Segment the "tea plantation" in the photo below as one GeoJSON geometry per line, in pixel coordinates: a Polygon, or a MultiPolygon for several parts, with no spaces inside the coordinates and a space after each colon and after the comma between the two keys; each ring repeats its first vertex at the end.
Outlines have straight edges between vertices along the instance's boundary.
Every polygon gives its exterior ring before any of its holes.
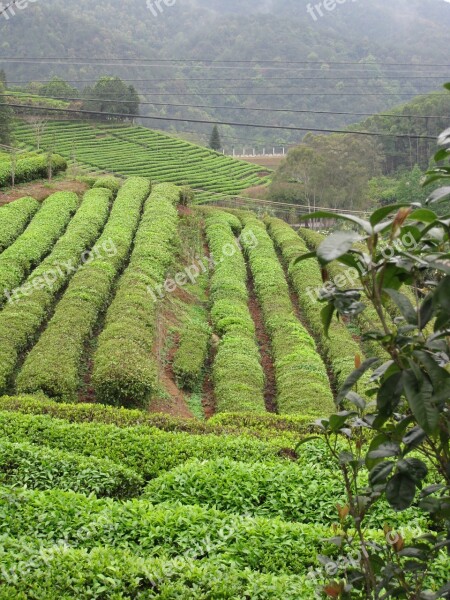
{"type": "MultiPolygon", "coordinates": [[[[187,205],[186,191],[173,184],[186,182],[207,189],[234,192],[259,180],[256,168],[141,128],[75,125],[71,137],[67,124],[54,123],[46,133],[47,141],[61,128],[66,134],[56,137],[55,151],[69,160],[74,142],[80,143],[78,158],[88,165],[131,176],[123,182],[111,176],[96,179],[84,194],[58,191],[39,204],[27,196],[0,208],[0,378],[0,599],[189,599],[308,600],[319,596],[327,575],[323,560],[333,561],[340,550],[328,540],[339,533],[337,505],[345,503],[345,491],[322,438],[298,444],[315,429],[310,422],[333,411],[335,390],[353,370],[355,359],[371,352],[346,323],[333,322],[330,337],[324,336],[316,303],[308,290],[321,285],[323,272],[315,261],[291,262],[318,241],[306,230],[297,235],[286,223],[271,217],[261,220],[250,213],[187,205]]],[[[381,502],[366,521],[367,537],[375,543],[383,542],[383,526],[393,527],[406,541],[431,530],[432,524],[416,506],[398,514],[381,502]]],[[[444,549],[427,577],[428,588],[436,591],[448,578],[449,561],[444,549]]],[[[32,133],[23,125],[19,135],[31,145],[32,133]]]]}

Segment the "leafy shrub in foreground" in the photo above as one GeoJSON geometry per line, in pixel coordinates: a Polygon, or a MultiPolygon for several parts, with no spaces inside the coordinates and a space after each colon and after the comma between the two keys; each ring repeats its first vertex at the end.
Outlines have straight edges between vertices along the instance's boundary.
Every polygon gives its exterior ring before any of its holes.
{"type": "Polygon", "coordinates": [[[10,293],[21,284],[30,271],[38,265],[42,259],[51,249],[66,228],[72,216],[78,207],[79,202],[77,194],[66,192],[58,192],[48,197],[43,203],[41,208],[34,217],[22,235],[0,255],[0,306],[6,301],[5,290],[10,293]]]}
{"type": "MultiPolygon", "coordinates": [[[[276,517],[299,523],[319,523],[330,526],[336,522],[336,503],[345,503],[345,489],[342,481],[336,481],[335,466],[327,454],[326,446],[322,444],[314,449],[310,445],[302,451],[297,463],[281,463],[273,461],[246,463],[224,458],[205,461],[189,461],[151,481],[147,486],[145,496],[154,504],[166,502],[204,506],[227,512],[249,516],[276,517]]],[[[427,521],[423,514],[414,508],[399,516],[385,502],[367,521],[367,526],[381,529],[386,522],[397,528],[400,524],[412,527],[426,527],[427,521]]]]}
{"type": "Polygon", "coordinates": [[[106,190],[87,191],[80,207],[63,235],[55,245],[52,251],[30,275],[27,281],[33,289],[33,294],[22,297],[13,304],[7,304],[0,314],[0,392],[5,390],[15,370],[20,354],[26,350],[44,323],[58,295],[72,275],[72,269],[57,270],[59,266],[69,264],[75,268],[80,264],[82,253],[92,248],[108,216],[110,203],[110,193],[106,190]],[[51,285],[36,286],[35,282],[45,282],[45,276],[51,285]],[[52,276],[56,272],[57,276],[52,276]]]}
{"type": "Polygon", "coordinates": [[[117,498],[126,498],[138,495],[141,489],[142,481],[140,477],[130,469],[125,468],[106,459],[87,457],[69,452],[47,448],[43,448],[27,443],[13,443],[0,439],[0,483],[17,486],[25,486],[30,489],[48,490],[54,488],[88,494],[94,493],[98,497],[106,496],[117,498]]]}
{"type": "Polygon", "coordinates": [[[97,350],[94,356],[94,367],[92,380],[98,399],[104,403],[129,406],[144,406],[157,384],[157,369],[156,358],[152,352],[156,322],[156,305],[149,291],[155,292],[157,286],[163,284],[167,270],[174,257],[178,220],[177,205],[179,201],[179,188],[170,184],[162,184],[154,187],[144,209],[144,213],[134,241],[134,248],[127,268],[119,281],[115,297],[107,312],[104,330],[99,337],[97,350]]]}
{"type": "Polygon", "coordinates": [[[30,220],[38,210],[40,206],[39,202],[30,197],[25,197],[11,202],[0,208],[0,253],[4,251],[7,247],[11,245],[23,231],[30,220]]]}
{"type": "Polygon", "coordinates": [[[329,528],[319,525],[287,523],[279,519],[254,518],[228,514],[215,510],[192,506],[154,505],[144,500],[131,500],[124,502],[116,502],[110,499],[96,499],[71,492],[15,490],[7,487],[0,487],[0,533],[17,538],[26,537],[38,540],[45,545],[54,544],[61,540],[73,548],[92,549],[99,545],[132,551],[142,557],[159,556],[175,557],[179,555],[194,559],[215,558],[232,563],[240,569],[248,567],[264,573],[283,574],[305,574],[310,566],[317,564],[317,553],[330,547],[321,541],[331,532],[329,528]]]}
{"type": "Polygon", "coordinates": [[[112,208],[109,219],[97,243],[99,247],[110,248],[111,252],[103,253],[87,264],[75,274],[58,305],[54,315],[39,341],[28,356],[22,369],[17,386],[21,392],[36,392],[41,391],[54,398],[77,401],[80,382],[80,363],[86,341],[92,333],[100,313],[109,301],[115,279],[127,260],[134,235],[139,223],[142,206],[150,191],[150,182],[142,178],[131,178],[126,181],[119,192],[112,208]],[[115,245],[111,249],[111,242],[115,245]]]}
{"type": "Polygon", "coordinates": [[[157,557],[143,558],[129,551],[105,547],[98,547],[91,550],[75,549],[60,544],[39,549],[23,540],[16,540],[3,536],[0,540],[0,561],[4,568],[0,574],[0,600],[53,600],[58,597],[77,600],[84,598],[107,600],[114,598],[149,600],[155,598],[167,600],[235,600],[239,598],[251,598],[256,600],[309,600],[313,597],[315,582],[305,576],[264,574],[231,566],[226,558],[196,560],[183,557],[169,559],[157,557]],[[13,577],[9,573],[18,573],[21,577],[13,577]]]}
{"type": "Polygon", "coordinates": [[[265,442],[247,436],[237,437],[230,435],[197,435],[167,432],[146,426],[121,429],[112,425],[102,425],[94,423],[70,424],[64,421],[45,416],[24,415],[10,412],[0,412],[0,438],[19,443],[26,442],[94,457],[107,458],[114,462],[131,468],[148,480],[193,458],[210,459],[223,456],[238,460],[243,457],[249,462],[264,460],[270,458],[283,461],[283,450],[285,446],[282,441],[265,442]]]}

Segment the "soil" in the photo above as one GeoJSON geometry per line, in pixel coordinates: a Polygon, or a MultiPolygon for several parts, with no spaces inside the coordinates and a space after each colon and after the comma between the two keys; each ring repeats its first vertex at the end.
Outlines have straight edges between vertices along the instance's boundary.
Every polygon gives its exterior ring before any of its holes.
{"type": "MultiPolygon", "coordinates": [[[[171,398],[153,398],[149,407],[149,411],[153,413],[163,413],[175,417],[190,418],[194,417],[188,406],[183,393],[178,387],[172,366],[175,354],[179,344],[179,335],[175,335],[172,343],[164,360],[163,364],[159,364],[159,385],[171,398]]],[[[183,289],[177,288],[175,292],[163,300],[159,306],[158,327],[158,331],[153,349],[153,354],[158,357],[164,355],[164,346],[172,328],[180,324],[174,309],[175,305],[175,300],[181,300],[184,302],[193,301],[190,295],[183,289]]]]}
{"type": "Polygon", "coordinates": [[[253,279],[247,264],[248,272],[247,285],[249,296],[249,309],[255,325],[256,331],[256,335],[260,351],[261,361],[265,376],[265,386],[264,395],[267,412],[273,413],[277,413],[276,396],[276,382],[275,369],[272,357],[270,340],[264,325],[262,311],[255,293],[253,279]]]}
{"type": "Polygon", "coordinates": [[[81,194],[85,192],[90,187],[86,184],[71,180],[54,181],[50,184],[41,180],[38,182],[33,182],[16,186],[14,190],[10,189],[5,192],[0,191],[0,206],[29,195],[39,201],[42,201],[55,192],[64,191],[69,191],[81,194]]]}
{"type": "Polygon", "coordinates": [[[207,365],[206,374],[202,391],[202,404],[206,419],[209,419],[215,415],[216,409],[216,403],[214,391],[214,385],[212,379],[212,365],[214,361],[215,357],[215,350],[211,351],[207,365]]]}
{"type": "MultiPolygon", "coordinates": [[[[217,351],[215,347],[211,346],[205,371],[206,371],[202,392],[202,404],[206,419],[208,419],[214,416],[216,411],[216,400],[214,390],[214,386],[212,378],[212,367],[214,363],[215,357],[217,351]]],[[[203,256],[210,258],[209,246],[204,239],[203,250],[203,256]]],[[[209,298],[209,288],[207,294],[209,298]]]]}

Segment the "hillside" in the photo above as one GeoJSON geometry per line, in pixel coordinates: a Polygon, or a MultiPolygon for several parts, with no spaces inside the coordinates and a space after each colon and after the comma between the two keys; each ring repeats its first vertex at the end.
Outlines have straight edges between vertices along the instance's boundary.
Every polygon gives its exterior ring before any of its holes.
{"type": "MultiPolygon", "coordinates": [[[[147,178],[131,177],[123,182],[110,176],[92,180],[92,188],[82,194],[58,191],[41,204],[27,197],[0,208],[0,287],[9,291],[0,302],[0,504],[1,542],[0,599],[5,600],[49,600],[55,598],[203,600],[311,600],[328,580],[324,560],[339,565],[339,549],[333,541],[344,526],[335,524],[346,501],[345,486],[336,475],[339,465],[318,435],[308,441],[312,419],[332,412],[335,395],[358,361],[377,353],[377,344],[361,342],[361,334],[372,329],[378,317],[370,308],[350,322],[333,321],[327,338],[313,291],[322,286],[324,271],[317,261],[292,262],[293,258],[317,247],[324,235],[302,228],[299,235],[284,222],[269,216],[260,221],[253,213],[187,205],[183,191],[169,182],[152,186],[147,178]]],[[[382,499],[364,520],[366,538],[391,551],[385,531],[392,527],[404,546],[417,536],[434,532],[429,515],[415,505],[398,513],[382,499]]],[[[432,594],[446,583],[450,559],[441,547],[426,576],[425,584],[432,594]]],[[[331,262],[327,276],[352,281],[343,265],[331,262]]],[[[389,306],[385,318],[398,319],[396,308],[389,306]]],[[[357,485],[366,485],[364,472],[357,485]]],[[[430,483],[439,475],[431,471],[430,483]]]]}
{"type": "MultiPolygon", "coordinates": [[[[124,176],[137,175],[150,178],[155,182],[169,182],[181,185],[187,185],[198,191],[201,198],[201,192],[238,194],[248,187],[268,183],[268,172],[265,168],[234,159],[174,137],[142,127],[108,124],[96,124],[73,121],[49,121],[39,136],[40,149],[59,153],[74,164],[78,164],[96,171],[106,171],[124,176]]],[[[15,129],[15,135],[18,142],[27,148],[36,149],[38,145],[37,131],[32,123],[20,122],[15,129]]]]}
{"type": "MultiPolygon", "coordinates": [[[[94,5],[84,0],[77,3],[75,8],[61,0],[47,0],[31,7],[14,18],[0,23],[1,55],[10,57],[12,47],[17,57],[85,57],[81,64],[55,65],[43,63],[29,64],[21,62],[3,63],[10,81],[28,81],[57,75],[78,80],[95,79],[107,71],[125,78],[151,81],[136,82],[139,92],[150,94],[146,99],[188,105],[184,107],[143,107],[143,113],[169,117],[265,123],[267,115],[222,108],[207,108],[217,106],[255,108],[282,106],[287,109],[346,111],[375,113],[384,110],[420,93],[438,89],[445,78],[445,69],[437,67],[421,68],[421,64],[441,64],[446,51],[444,40],[450,24],[450,6],[442,0],[402,0],[347,3],[314,22],[306,11],[307,1],[300,3],[287,0],[260,3],[255,0],[243,2],[215,3],[191,0],[168,7],[155,18],[142,0],[128,0],[119,4],[104,0],[94,5]],[[112,57],[126,59],[134,58],[155,60],[182,57],[215,60],[257,60],[256,65],[162,64],[150,66],[107,62],[112,57]],[[263,60],[321,61],[358,63],[363,62],[375,63],[373,67],[361,68],[356,64],[332,65],[328,69],[317,64],[289,65],[281,70],[263,60]],[[90,57],[104,58],[105,66],[91,64],[90,57]],[[166,96],[151,96],[158,92],[166,96]]],[[[229,147],[247,142],[279,144],[298,140],[301,135],[284,132],[262,132],[249,128],[230,128],[223,132],[229,147]]],[[[281,125],[300,125],[306,127],[340,127],[355,121],[351,115],[281,114],[275,120],[281,125]]],[[[206,141],[210,131],[206,126],[180,123],[175,127],[168,122],[165,128],[195,133],[197,140],[206,141]]]]}

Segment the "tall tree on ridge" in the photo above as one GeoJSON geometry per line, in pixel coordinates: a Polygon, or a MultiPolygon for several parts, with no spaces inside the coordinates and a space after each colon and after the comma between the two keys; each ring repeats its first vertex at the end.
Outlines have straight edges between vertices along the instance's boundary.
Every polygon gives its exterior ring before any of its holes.
{"type": "Polygon", "coordinates": [[[214,125],[211,136],[209,145],[211,149],[218,151],[222,150],[222,145],[218,127],[217,125],[214,125]]]}

